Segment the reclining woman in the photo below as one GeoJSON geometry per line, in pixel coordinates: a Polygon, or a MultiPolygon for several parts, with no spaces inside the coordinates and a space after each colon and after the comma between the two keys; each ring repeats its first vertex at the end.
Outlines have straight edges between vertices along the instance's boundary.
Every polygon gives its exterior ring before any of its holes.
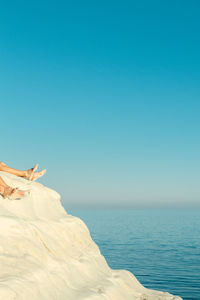
{"type": "MultiPolygon", "coordinates": [[[[38,168],[38,164],[36,164],[33,168],[23,171],[12,168],[6,165],[5,163],[1,162],[0,163],[0,171],[6,172],[21,177],[28,179],[26,180],[34,181],[45,174],[47,170],[43,170],[39,172],[36,172],[37,168],[38,168]]],[[[4,198],[15,199],[20,198],[25,196],[25,192],[26,193],[30,191],[24,191],[20,190],[17,188],[13,188],[7,185],[0,175],[0,194],[2,194],[4,198]]]]}

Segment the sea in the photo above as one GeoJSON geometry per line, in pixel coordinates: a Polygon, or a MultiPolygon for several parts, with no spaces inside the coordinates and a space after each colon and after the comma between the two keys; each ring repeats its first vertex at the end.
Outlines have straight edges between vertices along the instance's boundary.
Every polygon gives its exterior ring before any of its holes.
{"type": "Polygon", "coordinates": [[[67,212],[80,218],[85,222],[89,229],[92,237],[99,247],[102,254],[106,259],[109,266],[113,269],[126,269],[133,273],[140,282],[147,288],[168,292],[181,297],[185,300],[200,300],[200,210],[156,209],[91,209],[72,209],[67,212]]]}

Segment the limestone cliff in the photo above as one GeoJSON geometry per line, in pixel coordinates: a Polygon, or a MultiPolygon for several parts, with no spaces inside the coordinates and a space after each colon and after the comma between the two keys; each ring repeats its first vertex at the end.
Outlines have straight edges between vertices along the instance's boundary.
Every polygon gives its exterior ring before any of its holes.
{"type": "Polygon", "coordinates": [[[59,194],[53,190],[35,182],[30,182],[26,180],[7,173],[0,172],[0,176],[12,187],[18,187],[24,190],[31,189],[30,195],[20,200],[8,200],[0,196],[0,300],[81,300],[85,299],[92,300],[112,300],[149,299],[153,300],[160,299],[177,300],[182,298],[170,294],[147,289],[140,284],[133,274],[124,270],[113,270],[109,268],[104,257],[101,254],[98,247],[91,238],[89,231],[83,221],[76,217],[67,214],[61,204],[59,194]]]}

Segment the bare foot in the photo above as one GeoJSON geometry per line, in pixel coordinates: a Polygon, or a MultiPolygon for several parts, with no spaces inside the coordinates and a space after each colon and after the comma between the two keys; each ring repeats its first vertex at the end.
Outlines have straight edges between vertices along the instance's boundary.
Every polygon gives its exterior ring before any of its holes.
{"type": "Polygon", "coordinates": [[[27,194],[30,194],[30,190],[24,191],[17,189],[19,188],[14,188],[9,187],[5,188],[4,197],[5,198],[7,198],[11,200],[22,198],[27,194]]]}
{"type": "Polygon", "coordinates": [[[32,179],[30,180],[34,181],[38,179],[38,178],[43,176],[46,172],[46,169],[43,170],[39,172],[34,172],[32,176],[32,179]]]}
{"type": "Polygon", "coordinates": [[[32,179],[34,174],[34,173],[37,169],[38,168],[38,164],[37,163],[34,167],[26,171],[26,176],[25,177],[30,180],[34,180],[32,179]]]}

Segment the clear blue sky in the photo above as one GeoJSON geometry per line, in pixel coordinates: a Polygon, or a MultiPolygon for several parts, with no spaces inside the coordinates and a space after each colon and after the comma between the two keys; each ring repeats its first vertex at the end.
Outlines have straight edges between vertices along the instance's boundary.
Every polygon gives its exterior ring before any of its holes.
{"type": "Polygon", "coordinates": [[[17,168],[26,168],[38,161],[42,168],[47,168],[48,173],[41,181],[60,192],[66,207],[87,205],[116,207],[121,206],[144,207],[173,205],[178,207],[197,206],[200,202],[200,22],[200,1],[185,1],[141,1],[50,1],[1,1],[0,12],[0,46],[1,160],[17,168]]]}

